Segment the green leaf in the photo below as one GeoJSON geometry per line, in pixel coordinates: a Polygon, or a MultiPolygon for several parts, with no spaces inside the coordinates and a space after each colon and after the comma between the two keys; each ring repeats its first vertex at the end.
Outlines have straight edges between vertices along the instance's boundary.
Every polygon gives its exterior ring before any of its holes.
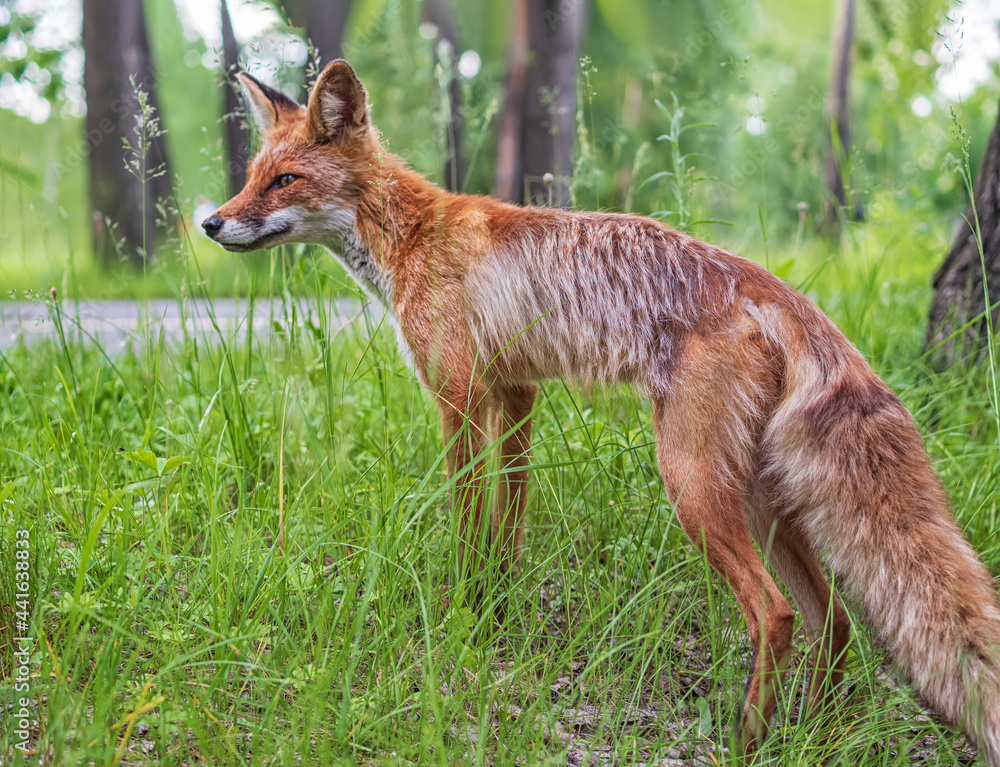
{"type": "Polygon", "coordinates": [[[661,171],[651,175],[636,188],[636,193],[648,185],[662,178],[674,175],[669,171],[661,171]]]}
{"type": "Polygon", "coordinates": [[[712,737],[713,723],[711,709],[706,697],[698,697],[696,703],[699,712],[698,729],[701,736],[708,738],[712,737]]]}
{"type": "Polygon", "coordinates": [[[453,607],[445,617],[443,621],[450,635],[464,638],[469,635],[476,624],[476,618],[471,609],[463,606],[464,607],[453,607]]]}
{"type": "Polygon", "coordinates": [[[175,456],[165,460],[161,474],[173,471],[181,466],[190,464],[191,460],[189,456],[175,456]]]}
{"type": "Polygon", "coordinates": [[[152,451],[145,449],[131,451],[125,456],[134,463],[148,467],[153,471],[159,473],[157,459],[155,455],[152,451]]]}
{"type": "Polygon", "coordinates": [[[133,493],[143,493],[144,491],[157,486],[160,480],[157,476],[128,484],[122,489],[126,492],[133,493]]]}
{"type": "Polygon", "coordinates": [[[728,226],[732,226],[732,223],[724,220],[718,219],[699,219],[691,223],[692,227],[703,224],[710,224],[728,226]]]}

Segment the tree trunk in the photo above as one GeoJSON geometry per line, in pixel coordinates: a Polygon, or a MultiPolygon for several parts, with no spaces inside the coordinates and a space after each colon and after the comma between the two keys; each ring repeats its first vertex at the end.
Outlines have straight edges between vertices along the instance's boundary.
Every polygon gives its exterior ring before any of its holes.
{"type": "Polygon", "coordinates": [[[528,68],[522,155],[526,189],[526,200],[532,203],[567,208],[571,205],[570,185],[573,169],[576,111],[576,89],[582,21],[586,3],[561,0],[529,0],[528,21],[530,56],[528,68]]]}
{"type": "Polygon", "coordinates": [[[586,9],[585,1],[567,3],[563,0],[518,0],[509,53],[497,167],[497,195],[506,199],[559,207],[569,207],[575,133],[577,72],[579,67],[579,51],[586,9]]]}
{"type": "Polygon", "coordinates": [[[308,87],[322,69],[324,65],[343,56],[342,44],[353,0],[279,0],[276,4],[292,26],[302,29],[314,52],[306,66],[306,83],[308,87]]]}
{"type": "MultiPolygon", "coordinates": [[[[225,88],[224,116],[229,188],[229,197],[234,196],[244,187],[246,168],[249,157],[249,146],[246,130],[242,123],[242,115],[235,82],[229,82],[225,88]]],[[[227,81],[237,66],[239,49],[233,33],[227,0],[220,0],[225,73],[227,81]]]]}
{"type": "Polygon", "coordinates": [[[508,46],[506,70],[503,86],[503,95],[498,127],[498,140],[494,194],[501,199],[514,202],[523,200],[523,176],[521,160],[521,145],[528,51],[527,0],[517,0],[514,4],[510,40],[508,46]]]}
{"type": "Polygon", "coordinates": [[[138,262],[153,253],[159,238],[157,202],[171,197],[170,175],[165,143],[162,136],[153,137],[145,161],[146,176],[144,184],[126,169],[126,152],[123,148],[123,138],[137,144],[135,132],[138,102],[128,77],[133,76],[137,85],[148,94],[148,103],[158,112],[153,72],[141,0],[83,0],[83,44],[85,55],[84,79],[87,105],[86,137],[90,150],[90,193],[94,227],[93,232],[95,252],[106,266],[116,263],[120,256],[138,262]],[[147,172],[155,167],[164,171],[154,178],[147,172]]]}
{"type": "Polygon", "coordinates": [[[827,210],[829,231],[837,232],[841,218],[850,216],[844,174],[848,166],[850,143],[849,85],[854,33],[855,0],[840,0],[836,32],[832,49],[829,86],[827,100],[828,141],[826,152],[824,180],[830,194],[827,210]]]}
{"type": "Polygon", "coordinates": [[[306,24],[306,33],[318,56],[313,62],[313,69],[318,73],[325,64],[343,56],[342,45],[348,17],[351,8],[352,0],[308,0],[306,24]]]}
{"type": "MultiPolygon", "coordinates": [[[[926,343],[934,367],[941,368],[958,360],[977,355],[986,348],[987,333],[983,270],[975,229],[975,219],[971,207],[966,213],[949,254],[933,278],[934,295],[930,313],[926,343]],[[965,330],[961,330],[966,323],[971,323],[965,330]]],[[[1000,295],[1000,116],[997,122],[990,137],[974,188],[975,213],[978,221],[986,273],[986,287],[989,291],[993,326],[998,322],[1000,295]]]]}
{"type": "Polygon", "coordinates": [[[453,11],[449,0],[425,0],[423,8],[424,20],[434,24],[438,31],[435,46],[435,55],[439,65],[443,67],[443,81],[441,85],[447,90],[449,114],[445,128],[446,154],[444,170],[444,184],[451,191],[460,192],[464,181],[464,165],[461,154],[462,140],[462,123],[460,111],[461,92],[458,77],[458,52],[456,27],[453,11]]]}

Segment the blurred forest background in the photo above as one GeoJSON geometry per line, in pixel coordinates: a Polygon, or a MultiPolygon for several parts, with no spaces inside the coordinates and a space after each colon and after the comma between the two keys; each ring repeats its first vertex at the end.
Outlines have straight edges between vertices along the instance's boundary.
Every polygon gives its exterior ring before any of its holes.
{"type": "Polygon", "coordinates": [[[785,277],[805,251],[821,259],[904,247],[935,256],[936,264],[913,263],[925,280],[970,230],[961,220],[970,200],[962,172],[974,180],[997,121],[1000,8],[988,0],[645,0],[232,0],[13,0],[0,9],[0,285],[13,296],[55,285],[72,294],[107,298],[135,293],[133,275],[144,273],[144,290],[163,291],[192,257],[217,292],[242,291],[246,265],[200,237],[195,223],[241,184],[248,137],[225,73],[235,64],[302,101],[319,63],[347,57],[369,89],[374,118],[390,148],[442,186],[516,200],[645,213],[760,260],[785,277]],[[135,90],[149,95],[144,118],[135,90]]]}

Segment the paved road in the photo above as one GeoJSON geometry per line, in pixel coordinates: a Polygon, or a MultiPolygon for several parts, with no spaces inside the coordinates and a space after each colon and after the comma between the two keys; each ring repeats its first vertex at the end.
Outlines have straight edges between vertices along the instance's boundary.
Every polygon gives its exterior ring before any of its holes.
{"type": "MultiPolygon", "coordinates": [[[[161,331],[168,342],[183,339],[185,327],[190,334],[212,338],[219,338],[211,320],[213,315],[225,338],[245,338],[248,325],[249,304],[245,300],[220,299],[210,303],[203,299],[191,299],[182,305],[171,299],[158,299],[143,303],[130,300],[63,302],[56,305],[27,302],[0,302],[0,349],[8,349],[23,340],[27,346],[42,339],[58,337],[58,327],[54,317],[56,307],[68,340],[99,344],[111,354],[133,344],[141,344],[148,338],[155,340],[161,331]]],[[[286,327],[294,315],[299,323],[308,318],[315,324],[319,321],[317,302],[313,299],[296,299],[287,303],[279,299],[257,299],[253,307],[253,331],[255,335],[266,335],[277,325],[286,327]]],[[[331,330],[335,330],[356,316],[362,307],[355,299],[327,299],[326,309],[331,330]]]]}

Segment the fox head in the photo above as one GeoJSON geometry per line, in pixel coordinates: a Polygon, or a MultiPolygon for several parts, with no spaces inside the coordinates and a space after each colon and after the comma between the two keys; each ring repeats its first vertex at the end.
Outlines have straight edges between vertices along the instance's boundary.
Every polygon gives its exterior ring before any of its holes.
{"type": "Polygon", "coordinates": [[[378,137],[370,122],[365,89],[350,66],[344,60],[334,60],[319,75],[305,108],[241,71],[237,76],[246,98],[248,110],[262,137],[263,146],[248,168],[245,186],[239,193],[201,223],[206,234],[230,251],[244,252],[294,242],[336,245],[353,232],[354,212],[375,152],[379,151],[378,137]]]}

